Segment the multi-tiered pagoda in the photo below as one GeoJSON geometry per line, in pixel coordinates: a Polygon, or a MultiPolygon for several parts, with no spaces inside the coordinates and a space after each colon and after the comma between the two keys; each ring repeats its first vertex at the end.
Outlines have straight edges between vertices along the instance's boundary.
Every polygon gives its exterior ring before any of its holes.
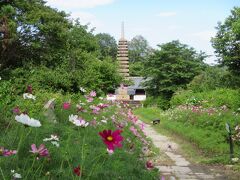
{"type": "Polygon", "coordinates": [[[127,80],[133,81],[133,85],[129,86],[122,84],[119,88],[115,90],[115,93],[107,96],[108,101],[109,100],[113,100],[128,101],[128,102],[133,101],[144,101],[146,98],[146,94],[145,89],[142,85],[142,82],[144,82],[144,78],[142,77],[130,77],[129,74],[129,67],[128,48],[128,41],[125,39],[124,34],[124,24],[122,23],[121,37],[118,44],[118,48],[117,59],[119,63],[119,73],[127,80]]]}
{"type": "Polygon", "coordinates": [[[129,77],[129,67],[128,50],[128,43],[124,36],[124,25],[122,22],[122,28],[121,37],[118,44],[118,50],[117,59],[119,63],[119,73],[126,79],[130,78],[129,77]]]}

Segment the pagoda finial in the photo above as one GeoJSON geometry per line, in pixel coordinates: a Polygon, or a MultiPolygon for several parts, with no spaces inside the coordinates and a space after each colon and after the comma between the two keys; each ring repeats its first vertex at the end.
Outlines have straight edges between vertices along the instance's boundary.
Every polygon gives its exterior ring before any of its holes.
{"type": "Polygon", "coordinates": [[[122,22],[121,29],[121,39],[125,39],[124,34],[124,22],[122,22]]]}

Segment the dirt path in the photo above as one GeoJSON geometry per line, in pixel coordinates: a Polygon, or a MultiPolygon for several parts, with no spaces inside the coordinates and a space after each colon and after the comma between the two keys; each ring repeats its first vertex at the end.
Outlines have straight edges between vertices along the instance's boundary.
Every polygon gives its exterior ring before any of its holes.
{"type": "Polygon", "coordinates": [[[165,180],[169,179],[174,180],[174,179],[187,180],[192,179],[190,180],[200,179],[205,180],[209,179],[224,180],[228,179],[227,177],[219,173],[216,173],[216,170],[207,166],[204,166],[196,164],[192,164],[187,160],[182,155],[179,150],[179,145],[174,142],[167,137],[156,132],[150,125],[146,124],[144,131],[148,137],[152,139],[154,145],[159,149],[161,153],[165,153],[168,158],[171,159],[171,165],[161,164],[161,161],[159,166],[155,166],[160,170],[161,174],[165,177],[165,180]]]}

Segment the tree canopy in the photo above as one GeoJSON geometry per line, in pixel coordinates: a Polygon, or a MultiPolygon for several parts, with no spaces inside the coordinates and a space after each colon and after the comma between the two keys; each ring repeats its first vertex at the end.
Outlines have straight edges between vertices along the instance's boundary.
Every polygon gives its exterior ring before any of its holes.
{"type": "Polygon", "coordinates": [[[143,62],[148,56],[152,51],[152,49],[149,45],[148,42],[143,36],[139,35],[137,36],[136,36],[130,41],[129,42],[129,61],[132,62],[143,62]]]}
{"type": "MultiPolygon", "coordinates": [[[[49,88],[50,85],[55,90],[59,89],[65,91],[71,91],[78,92],[81,85],[99,91],[107,92],[120,84],[121,79],[117,71],[117,64],[105,54],[101,57],[99,55],[102,50],[99,46],[99,39],[95,37],[92,31],[88,29],[88,26],[81,25],[79,20],[71,21],[69,15],[62,11],[47,6],[43,0],[29,0],[23,1],[19,0],[9,1],[5,0],[0,2],[0,41],[1,45],[0,50],[0,75],[4,73],[6,74],[1,76],[7,79],[7,75],[14,76],[15,80],[25,82],[27,79],[41,88],[49,88]],[[107,70],[103,71],[103,66],[107,70]],[[108,78],[109,74],[111,74],[111,78],[108,78]]],[[[108,45],[112,47],[116,41],[109,41],[113,44],[108,45]]],[[[109,35],[103,37],[111,37],[109,35]]]]}
{"type": "Polygon", "coordinates": [[[239,75],[240,71],[240,8],[238,7],[234,7],[232,11],[230,16],[226,18],[226,19],[223,23],[219,22],[217,28],[216,26],[217,32],[216,36],[212,39],[212,44],[218,57],[220,64],[228,67],[230,71],[234,73],[239,75]]]}
{"type": "Polygon", "coordinates": [[[160,49],[155,51],[153,55],[150,56],[144,64],[145,73],[145,77],[150,79],[146,83],[147,88],[150,94],[154,96],[162,95],[166,97],[170,97],[178,88],[185,88],[188,83],[206,66],[203,61],[206,56],[203,52],[198,53],[193,49],[184,44],[182,44],[178,41],[173,41],[168,43],[160,45],[159,46],[160,49]]]}
{"type": "Polygon", "coordinates": [[[98,44],[100,48],[101,59],[108,56],[113,57],[111,58],[116,59],[117,53],[117,43],[114,37],[109,34],[105,33],[100,33],[96,35],[96,36],[98,43],[98,44]]]}

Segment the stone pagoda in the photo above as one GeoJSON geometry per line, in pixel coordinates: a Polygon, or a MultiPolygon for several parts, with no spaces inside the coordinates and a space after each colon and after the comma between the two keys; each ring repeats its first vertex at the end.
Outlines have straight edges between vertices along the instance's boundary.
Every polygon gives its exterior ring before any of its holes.
{"type": "Polygon", "coordinates": [[[128,50],[128,43],[124,36],[124,23],[122,23],[121,37],[118,44],[118,48],[117,59],[119,63],[119,73],[126,79],[130,78],[129,77],[129,67],[128,50]]]}
{"type": "MultiPolygon", "coordinates": [[[[125,79],[129,79],[129,67],[128,50],[128,43],[124,36],[124,23],[122,23],[121,36],[121,37],[118,44],[118,49],[117,58],[119,65],[119,71],[120,75],[122,75],[125,79]]],[[[127,101],[130,100],[130,96],[128,94],[128,87],[122,84],[117,90],[116,99],[119,100],[127,101]]]]}

